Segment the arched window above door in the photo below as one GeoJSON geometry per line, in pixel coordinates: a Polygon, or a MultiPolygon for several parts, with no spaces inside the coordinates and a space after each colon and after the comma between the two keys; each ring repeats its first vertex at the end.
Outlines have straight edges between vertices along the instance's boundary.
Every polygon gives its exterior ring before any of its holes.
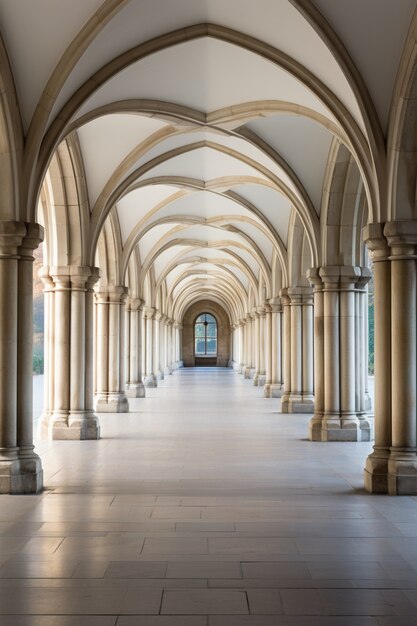
{"type": "Polygon", "coordinates": [[[196,318],[194,329],[194,336],[195,356],[217,356],[217,322],[214,316],[208,313],[203,313],[196,318]]]}

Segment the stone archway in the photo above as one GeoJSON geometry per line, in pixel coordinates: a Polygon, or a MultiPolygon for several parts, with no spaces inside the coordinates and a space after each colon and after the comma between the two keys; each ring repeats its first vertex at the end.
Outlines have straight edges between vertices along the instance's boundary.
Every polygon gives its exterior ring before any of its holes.
{"type": "Polygon", "coordinates": [[[194,351],[194,323],[197,316],[203,313],[210,313],[216,318],[217,324],[218,349],[217,352],[216,366],[221,367],[228,367],[230,356],[230,340],[231,330],[229,317],[224,309],[218,303],[208,300],[200,300],[189,307],[185,312],[182,323],[182,351],[184,367],[195,367],[196,361],[194,351]]]}

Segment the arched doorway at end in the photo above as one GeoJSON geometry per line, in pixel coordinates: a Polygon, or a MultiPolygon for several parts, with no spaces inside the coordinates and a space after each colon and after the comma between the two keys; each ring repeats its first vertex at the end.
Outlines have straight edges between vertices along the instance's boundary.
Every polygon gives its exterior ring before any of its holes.
{"type": "Polygon", "coordinates": [[[191,305],[184,314],[182,322],[182,351],[184,367],[207,366],[228,367],[230,358],[230,343],[231,339],[230,322],[229,318],[225,310],[218,303],[208,300],[201,300],[191,305]],[[205,348],[203,355],[202,341],[200,350],[196,349],[196,342],[195,338],[196,328],[196,321],[205,314],[214,317],[217,326],[216,331],[217,338],[216,347],[216,354],[213,354],[214,348],[209,342],[203,341],[209,347],[208,352],[205,348]]]}

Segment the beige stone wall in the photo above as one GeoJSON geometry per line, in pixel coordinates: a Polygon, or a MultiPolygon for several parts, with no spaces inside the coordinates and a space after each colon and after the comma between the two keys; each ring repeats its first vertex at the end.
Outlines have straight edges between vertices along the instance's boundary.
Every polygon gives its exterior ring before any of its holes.
{"type": "Polygon", "coordinates": [[[203,313],[209,313],[216,317],[218,328],[218,343],[217,366],[223,367],[227,367],[230,357],[230,323],[228,315],[222,307],[216,303],[209,300],[200,300],[189,307],[186,311],[183,318],[182,323],[183,328],[182,333],[182,348],[183,362],[185,367],[192,367],[195,365],[194,346],[194,323],[196,318],[203,313]]]}

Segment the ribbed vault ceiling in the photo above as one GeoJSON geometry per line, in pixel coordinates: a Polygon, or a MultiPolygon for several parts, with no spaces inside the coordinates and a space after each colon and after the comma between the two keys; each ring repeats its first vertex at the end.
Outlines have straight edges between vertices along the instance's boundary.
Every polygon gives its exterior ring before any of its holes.
{"type": "Polygon", "coordinates": [[[373,167],[371,152],[385,128],[396,67],[415,4],[414,0],[378,0],[364,1],[304,0],[176,0],[170,4],[163,0],[71,0],[0,0],[0,21],[16,82],[24,128],[33,134],[39,146],[55,146],[70,132],[77,134],[84,168],[91,214],[98,234],[110,211],[118,218],[124,269],[134,249],[140,262],[140,284],[151,281],[156,291],[163,287],[173,310],[180,312],[192,301],[210,294],[237,317],[262,283],[265,297],[275,297],[272,277],[278,265],[285,277],[290,222],[296,213],[306,230],[313,264],[323,188],[331,144],[335,137],[347,144],[363,170],[373,167]],[[356,76],[359,69],[369,86],[369,94],[356,76]],[[389,26],[389,46],[384,38],[389,26]]]}

